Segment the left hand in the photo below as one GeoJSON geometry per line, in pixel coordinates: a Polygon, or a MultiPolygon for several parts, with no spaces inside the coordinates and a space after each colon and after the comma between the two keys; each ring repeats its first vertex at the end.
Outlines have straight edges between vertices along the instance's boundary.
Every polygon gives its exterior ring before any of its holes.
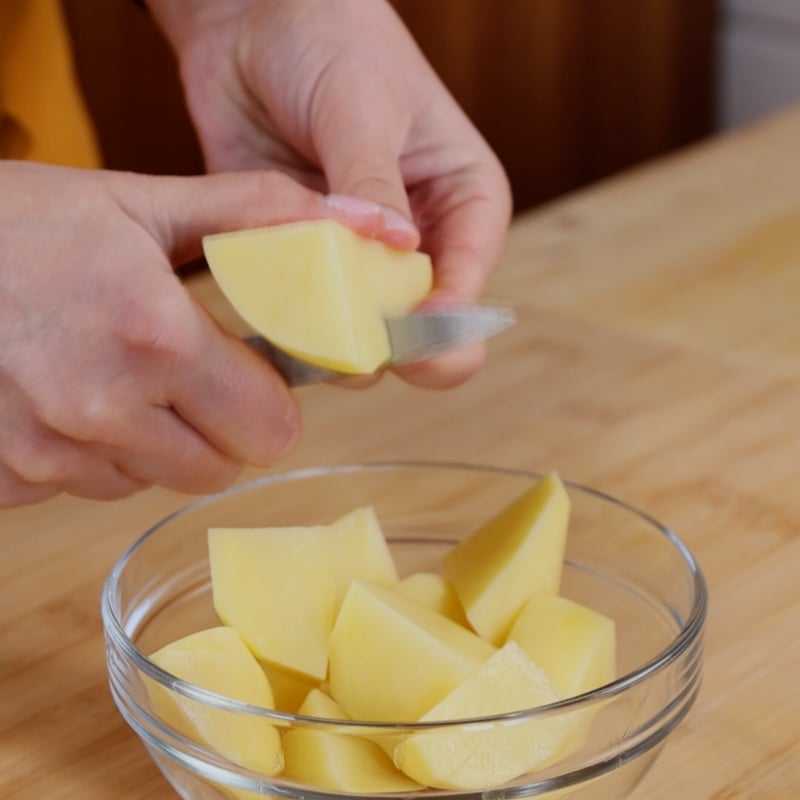
{"type": "MultiPolygon", "coordinates": [[[[509,186],[497,158],[433,72],[399,18],[385,0],[150,0],[151,9],[172,43],[179,60],[188,105],[210,171],[275,168],[316,190],[377,202],[386,209],[383,239],[390,245],[411,249],[419,246],[431,255],[435,268],[435,287],[425,307],[467,305],[477,299],[501,255],[511,210],[509,186]]],[[[476,346],[401,370],[403,377],[416,384],[442,388],[458,384],[474,373],[483,361],[484,347],[476,346]]]]}

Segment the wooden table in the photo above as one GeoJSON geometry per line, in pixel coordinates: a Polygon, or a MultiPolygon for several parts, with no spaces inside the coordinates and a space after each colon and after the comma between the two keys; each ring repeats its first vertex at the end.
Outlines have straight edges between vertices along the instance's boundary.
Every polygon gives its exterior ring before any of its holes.
{"type": "MultiPolygon", "coordinates": [[[[430,457],[548,469],[606,490],[648,510],[679,532],[699,559],[709,581],[711,597],[705,685],[698,704],[676,733],[636,796],[642,800],[791,800],[800,794],[800,384],[800,121],[800,110],[635,171],[519,219],[512,230],[506,259],[488,294],[517,301],[522,323],[493,342],[487,368],[464,388],[442,394],[414,390],[390,379],[363,393],[321,387],[301,391],[307,423],[304,443],[280,467],[370,459],[430,457]]],[[[173,795],[115,710],[107,692],[98,602],[102,581],[116,557],[144,528],[186,499],[160,489],[106,505],[62,496],[38,506],[0,512],[0,797],[24,800],[166,800],[173,795]]],[[[194,287],[212,306],[221,307],[207,282],[194,287]]]]}

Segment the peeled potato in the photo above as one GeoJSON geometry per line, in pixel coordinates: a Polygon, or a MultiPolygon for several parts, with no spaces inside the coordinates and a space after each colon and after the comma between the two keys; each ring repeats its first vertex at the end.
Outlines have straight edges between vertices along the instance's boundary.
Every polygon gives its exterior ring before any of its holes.
{"type": "Polygon", "coordinates": [[[414,721],[424,714],[473,672],[494,652],[494,648],[476,635],[446,618],[406,597],[395,589],[354,581],[344,600],[331,636],[329,681],[332,695],[353,718],[361,720],[414,721]]]}
{"type": "MultiPolygon", "coordinates": [[[[329,720],[444,723],[535,708],[586,692],[615,679],[616,634],[614,620],[559,595],[570,508],[569,499],[559,476],[552,472],[488,519],[427,572],[417,572],[400,579],[373,507],[359,507],[328,524],[303,527],[210,529],[209,544],[213,598],[220,618],[231,626],[198,633],[164,648],[152,657],[174,674],[217,692],[269,708],[275,707],[329,720]]],[[[393,726],[366,739],[319,727],[292,724],[279,736],[263,719],[246,731],[216,709],[207,714],[188,700],[147,680],[156,711],[173,726],[244,765],[269,775],[282,771],[282,777],[314,787],[356,795],[412,791],[425,786],[457,791],[486,790],[553,763],[580,748],[602,704],[539,718],[425,729],[411,734],[393,726]]],[[[237,800],[251,795],[239,789],[222,789],[237,800]]]]}
{"type": "MultiPolygon", "coordinates": [[[[420,788],[418,784],[396,769],[388,756],[373,742],[349,733],[330,732],[311,728],[297,727],[285,732],[283,739],[286,763],[284,777],[325,789],[352,794],[370,794],[411,791],[420,788]]],[[[337,702],[317,689],[311,691],[299,709],[299,714],[333,720],[340,719],[345,720],[349,717],[337,702]]]]}
{"type": "Polygon", "coordinates": [[[311,684],[318,683],[326,677],[328,659],[328,640],[339,605],[352,580],[359,579],[380,583],[394,583],[397,578],[396,570],[373,509],[360,506],[329,525],[264,528],[213,528],[208,531],[210,566],[214,607],[221,619],[238,630],[259,659],[311,684]]]}
{"type": "MultiPolygon", "coordinates": [[[[397,746],[394,757],[396,765],[410,777],[428,786],[446,789],[482,789],[501,784],[545,763],[558,752],[574,726],[574,719],[562,716],[529,720],[514,724],[484,723],[478,729],[456,728],[426,731],[410,735],[397,746]]],[[[522,710],[557,702],[561,696],[543,671],[531,661],[513,640],[496,652],[475,672],[421,718],[423,722],[445,721],[472,718],[522,710]]]]}
{"type": "Polygon", "coordinates": [[[421,302],[433,286],[431,259],[423,253],[397,250],[375,240],[365,238],[333,220],[314,220],[207,236],[203,240],[203,250],[215,280],[236,311],[258,332],[284,351],[316,365],[352,374],[369,374],[380,368],[390,358],[390,345],[383,317],[405,315],[421,302]]]}
{"type": "Polygon", "coordinates": [[[536,593],[557,594],[560,587],[569,514],[569,499],[561,481],[555,473],[551,473],[486,522],[444,557],[445,572],[455,588],[470,623],[479,634],[497,646],[502,644],[514,619],[529,598],[536,593]]]}
{"type": "MultiPolygon", "coordinates": [[[[280,772],[283,766],[283,755],[278,732],[266,718],[214,708],[172,690],[149,678],[145,678],[145,683],[155,710],[160,718],[191,739],[207,745],[239,765],[270,775],[280,772]]],[[[238,633],[229,627],[217,627],[195,633],[167,645],[151,655],[151,660],[166,671],[185,681],[221,695],[251,705],[269,709],[274,708],[272,692],[266,676],[238,633]]]]}

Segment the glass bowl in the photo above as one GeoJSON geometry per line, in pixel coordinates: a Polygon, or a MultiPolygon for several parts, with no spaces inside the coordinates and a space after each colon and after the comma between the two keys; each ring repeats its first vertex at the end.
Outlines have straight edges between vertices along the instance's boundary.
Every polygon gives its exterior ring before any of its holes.
{"type": "Polygon", "coordinates": [[[409,724],[360,721],[337,722],[268,710],[230,700],[173,677],[145,655],[184,635],[220,624],[212,608],[207,547],[207,528],[326,524],[362,504],[374,506],[401,575],[435,568],[450,548],[542,476],[527,472],[474,465],[437,463],[383,463],[309,469],[270,476],[194,502],[154,525],[121,558],[106,581],[102,601],[110,689],[119,710],[179,795],[187,800],[219,800],[266,797],[332,800],[351,795],[316,788],[248,770],[181,734],[154,711],[144,681],[154,681],[197,702],[198,706],[236,716],[267,716],[279,730],[318,729],[343,737],[365,736],[378,742],[432,727],[470,737],[523,725],[535,736],[535,725],[562,715],[594,714],[593,722],[583,746],[563,758],[503,785],[480,791],[427,789],[380,796],[403,797],[515,798],[528,797],[609,800],[628,797],[693,704],[701,682],[703,636],[707,599],[704,579],[690,552],[671,531],[644,513],[599,492],[566,482],[572,508],[561,594],[613,618],[617,629],[618,678],[612,683],[575,698],[539,708],[473,720],[409,724]]]}

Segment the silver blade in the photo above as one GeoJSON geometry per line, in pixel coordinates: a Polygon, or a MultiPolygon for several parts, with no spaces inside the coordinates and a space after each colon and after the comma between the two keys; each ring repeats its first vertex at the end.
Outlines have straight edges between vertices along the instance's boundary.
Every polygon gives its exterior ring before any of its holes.
{"type": "MultiPolygon", "coordinates": [[[[403,317],[385,319],[393,355],[386,367],[423,360],[450,350],[478,341],[484,340],[505,330],[516,322],[516,314],[509,308],[489,306],[475,306],[467,309],[420,312],[403,317]]],[[[347,376],[343,373],[310,364],[294,357],[260,336],[249,336],[245,341],[274,366],[291,387],[304,386],[347,376]]]]}
{"type": "Polygon", "coordinates": [[[389,318],[385,320],[389,336],[392,354],[392,364],[401,364],[424,360],[449,350],[453,350],[478,341],[482,341],[500,333],[516,323],[516,315],[512,309],[506,307],[482,305],[467,308],[414,313],[401,317],[389,318]]]}
{"type": "Polygon", "coordinates": [[[342,373],[305,362],[285,352],[263,337],[255,335],[247,337],[245,341],[263,357],[271,363],[289,386],[296,387],[315,384],[342,377],[342,373]]]}

